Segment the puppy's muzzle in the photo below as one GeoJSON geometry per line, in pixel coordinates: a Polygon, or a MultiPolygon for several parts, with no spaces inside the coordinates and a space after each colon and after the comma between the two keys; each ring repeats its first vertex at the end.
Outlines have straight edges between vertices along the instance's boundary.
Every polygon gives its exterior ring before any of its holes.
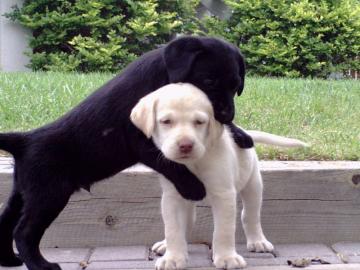
{"type": "Polygon", "coordinates": [[[188,139],[182,139],[177,142],[177,143],[179,150],[180,153],[183,154],[187,154],[191,153],[193,149],[194,143],[192,140],[188,139]]]}

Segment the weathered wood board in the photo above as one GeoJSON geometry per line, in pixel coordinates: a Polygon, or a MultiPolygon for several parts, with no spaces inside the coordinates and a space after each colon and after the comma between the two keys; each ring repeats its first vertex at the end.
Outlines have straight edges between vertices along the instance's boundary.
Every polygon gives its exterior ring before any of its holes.
{"type": "MultiPolygon", "coordinates": [[[[269,239],[275,243],[310,243],[314,242],[329,243],[341,241],[360,241],[360,162],[261,162],[262,173],[265,186],[262,216],[264,230],[269,239]]],[[[163,225],[159,209],[161,192],[158,180],[158,174],[142,166],[137,166],[118,174],[112,178],[101,182],[93,186],[90,193],[84,191],[74,194],[68,205],[48,230],[42,242],[43,247],[84,247],[150,244],[161,239],[163,235],[163,225]]],[[[198,243],[211,241],[213,223],[210,209],[205,203],[199,203],[197,211],[198,215],[197,222],[191,241],[198,243]]],[[[12,186],[12,170],[8,159],[0,159],[0,205],[5,203],[12,186]]],[[[244,242],[240,219],[238,218],[237,242],[244,242]]],[[[240,201],[238,214],[240,217],[241,205],[240,201]]]]}

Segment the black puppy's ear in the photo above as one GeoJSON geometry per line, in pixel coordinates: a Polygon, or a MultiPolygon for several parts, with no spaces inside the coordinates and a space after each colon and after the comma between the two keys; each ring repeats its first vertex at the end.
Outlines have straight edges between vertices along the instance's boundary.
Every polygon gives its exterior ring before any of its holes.
{"type": "Polygon", "coordinates": [[[245,71],[246,69],[244,56],[239,52],[238,64],[239,66],[239,75],[241,80],[240,83],[239,87],[237,91],[237,95],[240,96],[244,88],[245,75],[245,71]]]}
{"type": "Polygon", "coordinates": [[[166,47],[163,56],[169,77],[170,83],[184,82],[189,73],[194,62],[197,56],[202,52],[203,48],[202,42],[199,38],[193,37],[182,37],[170,42],[166,47]]]}

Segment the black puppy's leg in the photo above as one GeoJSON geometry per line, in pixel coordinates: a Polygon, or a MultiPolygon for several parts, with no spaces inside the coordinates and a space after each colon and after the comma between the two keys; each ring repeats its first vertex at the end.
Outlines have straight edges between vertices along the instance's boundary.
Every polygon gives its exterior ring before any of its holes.
{"type": "Polygon", "coordinates": [[[4,210],[3,211],[0,217],[0,265],[9,267],[12,266],[18,266],[22,265],[22,261],[15,255],[13,248],[13,232],[15,227],[19,220],[21,215],[21,211],[23,204],[21,196],[18,192],[14,190],[11,195],[4,210]]]}
{"type": "Polygon", "coordinates": [[[254,147],[254,143],[253,140],[250,135],[249,135],[243,130],[232,123],[231,123],[227,125],[229,128],[233,136],[234,140],[239,147],[245,149],[254,147]]]}
{"type": "Polygon", "coordinates": [[[185,165],[179,164],[169,160],[164,157],[160,150],[156,148],[156,147],[151,140],[148,140],[146,145],[142,147],[142,150],[140,154],[140,162],[152,168],[164,176],[174,184],[177,190],[185,199],[197,201],[198,200],[202,200],[206,196],[206,192],[204,184],[193,174],[189,171],[185,165]]]}
{"type": "Polygon", "coordinates": [[[48,262],[40,253],[39,245],[42,237],[45,231],[63,209],[66,205],[70,197],[71,193],[65,194],[61,188],[55,185],[52,189],[41,190],[43,194],[47,191],[52,190],[51,194],[46,194],[45,196],[39,192],[38,194],[31,194],[31,200],[24,200],[24,210],[18,225],[15,229],[14,236],[17,247],[19,251],[19,255],[29,270],[62,270],[58,264],[48,262]]]}

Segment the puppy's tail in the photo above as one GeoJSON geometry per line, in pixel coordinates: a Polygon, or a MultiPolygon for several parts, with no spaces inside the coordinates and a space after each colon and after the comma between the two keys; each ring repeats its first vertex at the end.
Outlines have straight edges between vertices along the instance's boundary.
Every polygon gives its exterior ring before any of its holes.
{"type": "Polygon", "coordinates": [[[11,154],[15,157],[20,155],[22,154],[26,144],[26,139],[25,134],[21,133],[0,133],[0,149],[10,153],[11,154]]]}
{"type": "Polygon", "coordinates": [[[246,131],[252,138],[255,143],[259,143],[278,146],[283,147],[307,147],[310,146],[306,143],[296,139],[284,137],[260,131],[252,130],[246,130],[246,131]]]}

